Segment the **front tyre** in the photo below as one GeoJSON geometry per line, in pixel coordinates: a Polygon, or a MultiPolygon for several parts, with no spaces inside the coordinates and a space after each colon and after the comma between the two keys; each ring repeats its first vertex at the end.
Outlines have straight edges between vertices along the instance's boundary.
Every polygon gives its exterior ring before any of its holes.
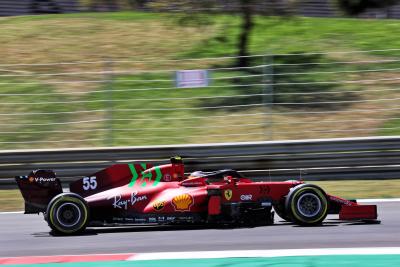
{"type": "Polygon", "coordinates": [[[89,218],[89,210],[87,205],[84,199],[80,196],[76,194],[72,193],[64,193],[56,196],[51,200],[47,208],[46,214],[46,218],[49,226],[55,233],[60,234],[66,235],[75,234],[81,232],[86,228],[89,218]]]}
{"type": "Polygon", "coordinates": [[[291,218],[294,223],[307,226],[310,225],[316,225],[321,224],[328,214],[328,210],[329,206],[326,194],[321,188],[315,185],[307,184],[301,184],[291,189],[286,200],[285,205],[286,212],[291,218]]]}

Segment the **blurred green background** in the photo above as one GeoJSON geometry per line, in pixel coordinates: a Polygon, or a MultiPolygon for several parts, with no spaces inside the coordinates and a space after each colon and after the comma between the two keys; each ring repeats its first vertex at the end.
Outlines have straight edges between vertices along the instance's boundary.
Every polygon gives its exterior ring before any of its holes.
{"type": "Polygon", "coordinates": [[[2,100],[0,107],[0,149],[26,148],[135,145],[296,139],[357,136],[396,135],[400,130],[397,101],[399,97],[397,75],[400,67],[397,58],[400,51],[391,49],[398,47],[400,27],[397,20],[356,19],[352,18],[315,18],[291,16],[273,16],[253,15],[253,26],[246,46],[248,55],[267,55],[248,57],[244,65],[236,58],[223,58],[238,55],[243,19],[241,14],[214,14],[198,13],[192,18],[188,18],[186,13],[124,11],[120,12],[43,15],[0,18],[1,51],[0,92],[2,100]],[[175,87],[175,69],[215,69],[210,71],[211,87],[183,89],[175,87]],[[42,64],[42,63],[74,62],[74,64],[42,64]],[[361,53],[351,53],[359,50],[368,51],[361,53]],[[339,51],[346,53],[329,53],[339,51]]]}

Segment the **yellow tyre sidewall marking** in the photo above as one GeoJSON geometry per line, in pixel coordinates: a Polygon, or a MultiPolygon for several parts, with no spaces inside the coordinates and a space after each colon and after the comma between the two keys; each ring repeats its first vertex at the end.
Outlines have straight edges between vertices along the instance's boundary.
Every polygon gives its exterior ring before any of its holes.
{"type": "Polygon", "coordinates": [[[69,196],[64,196],[66,197],[62,197],[52,204],[52,206],[49,213],[49,218],[51,222],[51,224],[61,232],[66,233],[70,233],[76,231],[74,230],[66,230],[59,227],[54,221],[53,215],[55,206],[61,201],[68,201],[73,202],[77,204],[82,206],[84,211],[84,218],[83,222],[79,225],[79,228],[86,223],[87,219],[88,212],[86,206],[80,199],[68,197],[69,196]]]}
{"type": "Polygon", "coordinates": [[[292,197],[291,209],[293,216],[297,219],[302,222],[305,220],[296,213],[295,205],[295,201],[294,201],[297,195],[306,190],[310,190],[317,194],[319,196],[322,203],[325,207],[324,206],[324,210],[319,217],[314,220],[305,222],[308,223],[314,223],[321,219],[323,217],[324,217],[327,211],[328,206],[326,198],[324,194],[319,190],[315,188],[311,187],[304,187],[297,191],[292,197]]]}

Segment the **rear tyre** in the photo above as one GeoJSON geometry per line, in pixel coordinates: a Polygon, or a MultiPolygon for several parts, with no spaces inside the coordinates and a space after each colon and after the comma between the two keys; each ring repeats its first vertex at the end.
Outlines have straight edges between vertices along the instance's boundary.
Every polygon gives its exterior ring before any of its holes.
{"type": "Polygon", "coordinates": [[[326,217],[328,213],[329,207],[329,203],[326,195],[324,191],[319,187],[315,185],[307,184],[301,184],[291,189],[286,200],[285,204],[286,214],[288,214],[294,223],[305,226],[321,224],[326,217]]]}
{"type": "Polygon", "coordinates": [[[285,203],[283,202],[284,203],[279,203],[275,205],[274,206],[274,210],[279,217],[285,221],[290,222],[291,222],[291,218],[286,212],[285,207],[285,203]]]}
{"type": "Polygon", "coordinates": [[[86,227],[89,219],[89,210],[87,204],[84,199],[80,196],[76,194],[72,193],[64,193],[56,196],[51,200],[47,208],[46,217],[48,224],[53,231],[57,234],[68,235],[79,233],[83,231],[86,227]]]}

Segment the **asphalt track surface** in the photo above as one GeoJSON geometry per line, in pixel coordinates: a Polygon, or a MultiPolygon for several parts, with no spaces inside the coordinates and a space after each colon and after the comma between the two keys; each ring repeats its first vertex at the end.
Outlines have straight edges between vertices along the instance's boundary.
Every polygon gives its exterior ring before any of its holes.
{"type": "Polygon", "coordinates": [[[275,217],[275,225],[250,228],[218,228],[192,227],[177,227],[141,226],[113,228],[94,228],[79,236],[52,236],[42,215],[0,214],[0,257],[23,256],[91,254],[98,253],[124,253],[184,251],[237,250],[286,249],[359,247],[400,247],[400,202],[386,202],[378,204],[379,219],[383,220],[381,224],[367,224],[340,222],[329,217],[324,226],[314,227],[302,227],[281,221],[279,217],[275,217]]]}

